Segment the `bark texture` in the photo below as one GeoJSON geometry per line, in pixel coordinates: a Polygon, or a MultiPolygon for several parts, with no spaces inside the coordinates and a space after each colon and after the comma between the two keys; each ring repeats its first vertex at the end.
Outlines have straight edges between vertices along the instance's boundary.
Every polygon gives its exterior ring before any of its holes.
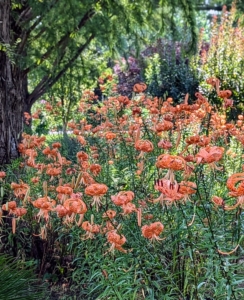
{"type": "Polygon", "coordinates": [[[10,10],[11,0],[0,0],[0,43],[1,47],[0,54],[0,166],[10,162],[13,159],[18,157],[18,144],[21,138],[21,134],[23,129],[23,113],[25,100],[27,96],[27,78],[14,62],[10,54],[12,42],[11,33],[11,21],[10,10]]]}

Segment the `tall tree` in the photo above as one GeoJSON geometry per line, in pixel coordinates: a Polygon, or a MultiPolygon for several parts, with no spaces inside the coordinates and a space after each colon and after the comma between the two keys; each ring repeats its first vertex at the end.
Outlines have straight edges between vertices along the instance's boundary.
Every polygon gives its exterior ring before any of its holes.
{"type": "Polygon", "coordinates": [[[168,25],[174,27],[174,18],[178,10],[182,11],[191,31],[193,44],[196,39],[196,35],[194,23],[194,9],[191,1],[179,0],[137,0],[133,1],[125,0],[116,1],[112,0],[7,0],[0,0],[0,165],[8,163],[14,158],[18,157],[18,142],[20,141],[23,128],[23,112],[30,112],[32,104],[60,79],[78,58],[82,59],[87,48],[92,44],[99,50],[100,46],[107,45],[112,51],[129,44],[138,45],[139,41],[143,41],[149,31],[153,32],[156,39],[168,25]],[[35,83],[37,71],[41,78],[31,91],[28,90],[28,80],[35,83]]]}

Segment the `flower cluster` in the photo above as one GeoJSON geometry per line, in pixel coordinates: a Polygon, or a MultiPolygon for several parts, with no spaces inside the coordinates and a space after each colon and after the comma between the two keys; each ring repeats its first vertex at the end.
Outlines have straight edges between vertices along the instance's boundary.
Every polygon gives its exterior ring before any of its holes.
{"type": "MultiPolygon", "coordinates": [[[[192,223],[187,222],[189,227],[195,220],[195,211],[201,204],[199,197],[204,173],[215,174],[223,171],[223,158],[232,152],[228,145],[230,139],[242,147],[244,143],[244,134],[243,115],[239,116],[236,124],[227,122],[225,111],[218,112],[200,92],[196,93],[196,100],[189,103],[187,94],[180,104],[175,105],[172,98],[163,99],[147,96],[144,92],[147,87],[144,83],[137,83],[134,87],[135,96],[132,100],[125,96],[113,96],[97,104],[91,93],[86,92],[79,104],[80,117],[67,124],[80,148],[73,161],[67,159],[62,150],[62,144],[57,141],[48,146],[44,137],[31,136],[24,133],[19,149],[23,159],[21,166],[27,173],[32,175],[30,182],[11,183],[12,195],[10,201],[2,205],[2,210],[7,212],[8,216],[14,219],[23,217],[29,210],[40,225],[40,231],[33,233],[47,239],[47,231],[52,229],[57,218],[65,228],[78,227],[81,240],[94,239],[101,236],[111,245],[108,252],[118,250],[126,254],[130,242],[126,232],[129,223],[136,219],[141,238],[145,238],[150,242],[156,241],[160,242],[170,234],[170,226],[164,212],[180,208],[185,205],[191,212],[192,223]],[[93,111],[94,123],[88,121],[89,111],[93,111]]],[[[216,209],[231,210],[244,207],[244,173],[240,170],[231,174],[229,169],[226,184],[227,190],[224,200],[216,188],[208,203],[216,209]]],[[[219,80],[211,78],[207,81],[215,87],[219,97],[228,100],[232,92],[219,89],[219,80]]],[[[0,179],[3,183],[7,175],[3,170],[0,174],[0,179]]],[[[45,103],[45,110],[52,110],[49,104],[45,103]]]]}

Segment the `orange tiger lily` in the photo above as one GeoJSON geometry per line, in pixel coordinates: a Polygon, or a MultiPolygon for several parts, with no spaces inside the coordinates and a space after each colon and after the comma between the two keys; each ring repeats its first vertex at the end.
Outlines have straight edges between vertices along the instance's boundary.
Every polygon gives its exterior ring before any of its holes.
{"type": "Polygon", "coordinates": [[[199,152],[196,155],[196,159],[198,164],[201,163],[213,163],[218,161],[223,157],[224,149],[223,147],[213,146],[208,146],[204,148],[201,148],[199,152]]]}
{"type": "Polygon", "coordinates": [[[158,199],[153,200],[153,203],[161,202],[159,203],[163,204],[165,200],[167,202],[165,203],[170,205],[176,201],[182,199],[184,196],[185,195],[180,192],[180,187],[178,183],[175,181],[172,182],[171,180],[167,179],[163,179],[156,181],[155,188],[155,189],[161,192],[161,194],[158,199]]]}
{"type": "Polygon", "coordinates": [[[137,141],[136,141],[135,145],[135,149],[142,152],[152,152],[154,148],[152,143],[148,140],[139,140],[137,141]]]}
{"type": "Polygon", "coordinates": [[[166,154],[161,154],[157,159],[156,163],[156,167],[164,169],[170,169],[176,171],[180,170],[184,170],[186,166],[186,162],[185,161],[182,157],[174,155],[166,154]]]}
{"type": "Polygon", "coordinates": [[[146,90],[147,89],[147,85],[144,83],[138,83],[133,86],[133,91],[137,93],[140,93],[146,90]]]}
{"type": "Polygon", "coordinates": [[[111,196],[111,199],[115,205],[121,206],[125,205],[133,200],[134,196],[134,193],[131,191],[122,191],[120,192],[116,195],[111,196]]]}
{"type": "Polygon", "coordinates": [[[105,195],[107,193],[108,189],[108,187],[104,184],[94,183],[85,188],[85,194],[91,196],[93,196],[93,201],[91,205],[96,205],[96,208],[98,212],[99,207],[102,203],[101,201],[101,197],[105,195]]]}
{"type": "Polygon", "coordinates": [[[107,251],[114,253],[114,251],[115,249],[125,253],[127,252],[126,250],[121,247],[126,243],[126,239],[124,235],[121,235],[116,232],[116,230],[112,230],[107,233],[107,240],[111,245],[110,249],[107,251]]]}
{"type": "Polygon", "coordinates": [[[85,229],[86,233],[85,235],[80,238],[83,240],[89,239],[93,239],[95,238],[95,234],[99,233],[100,231],[100,225],[94,224],[87,221],[83,222],[81,226],[84,231],[85,229]]]}
{"type": "Polygon", "coordinates": [[[164,225],[160,222],[154,222],[149,225],[145,225],[141,228],[142,234],[143,236],[153,242],[154,241],[159,241],[164,239],[159,238],[159,235],[163,232],[164,228],[164,225]]]}

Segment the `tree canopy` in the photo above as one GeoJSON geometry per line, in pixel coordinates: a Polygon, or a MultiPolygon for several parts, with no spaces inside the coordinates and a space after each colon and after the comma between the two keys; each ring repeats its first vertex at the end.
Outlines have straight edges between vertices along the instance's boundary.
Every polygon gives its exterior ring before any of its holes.
{"type": "Polygon", "coordinates": [[[23,112],[30,112],[33,104],[50,88],[54,85],[77,60],[81,62],[89,60],[90,55],[86,55],[87,51],[96,55],[104,48],[110,51],[111,56],[116,52],[123,50],[128,52],[137,50],[139,45],[160,37],[167,28],[174,30],[178,27],[176,21],[180,14],[185,20],[185,24],[189,31],[191,37],[189,41],[189,50],[196,44],[196,31],[193,0],[189,1],[183,0],[123,0],[117,1],[107,0],[0,0],[0,72],[1,76],[0,83],[0,162],[5,163],[18,156],[18,145],[23,129],[23,112]]]}
{"type": "MultiPolygon", "coordinates": [[[[122,49],[127,49],[131,46],[137,48],[139,43],[146,42],[148,37],[148,32],[153,32],[154,39],[160,36],[167,26],[173,28],[175,24],[175,15],[177,11],[181,10],[191,29],[192,41],[195,42],[196,36],[194,22],[194,11],[191,1],[176,0],[172,1],[167,0],[155,1],[136,1],[88,0],[84,1],[72,0],[60,0],[18,1],[11,1],[10,11],[10,24],[11,30],[9,42],[1,39],[1,49],[7,51],[13,63],[17,64],[27,75],[32,76],[38,71],[41,79],[28,96],[27,102],[31,105],[50,87],[56,82],[77,59],[84,59],[80,54],[93,45],[93,51],[99,52],[100,48],[106,46],[113,53],[122,49]]],[[[10,1],[2,0],[2,4],[10,1]]]]}

